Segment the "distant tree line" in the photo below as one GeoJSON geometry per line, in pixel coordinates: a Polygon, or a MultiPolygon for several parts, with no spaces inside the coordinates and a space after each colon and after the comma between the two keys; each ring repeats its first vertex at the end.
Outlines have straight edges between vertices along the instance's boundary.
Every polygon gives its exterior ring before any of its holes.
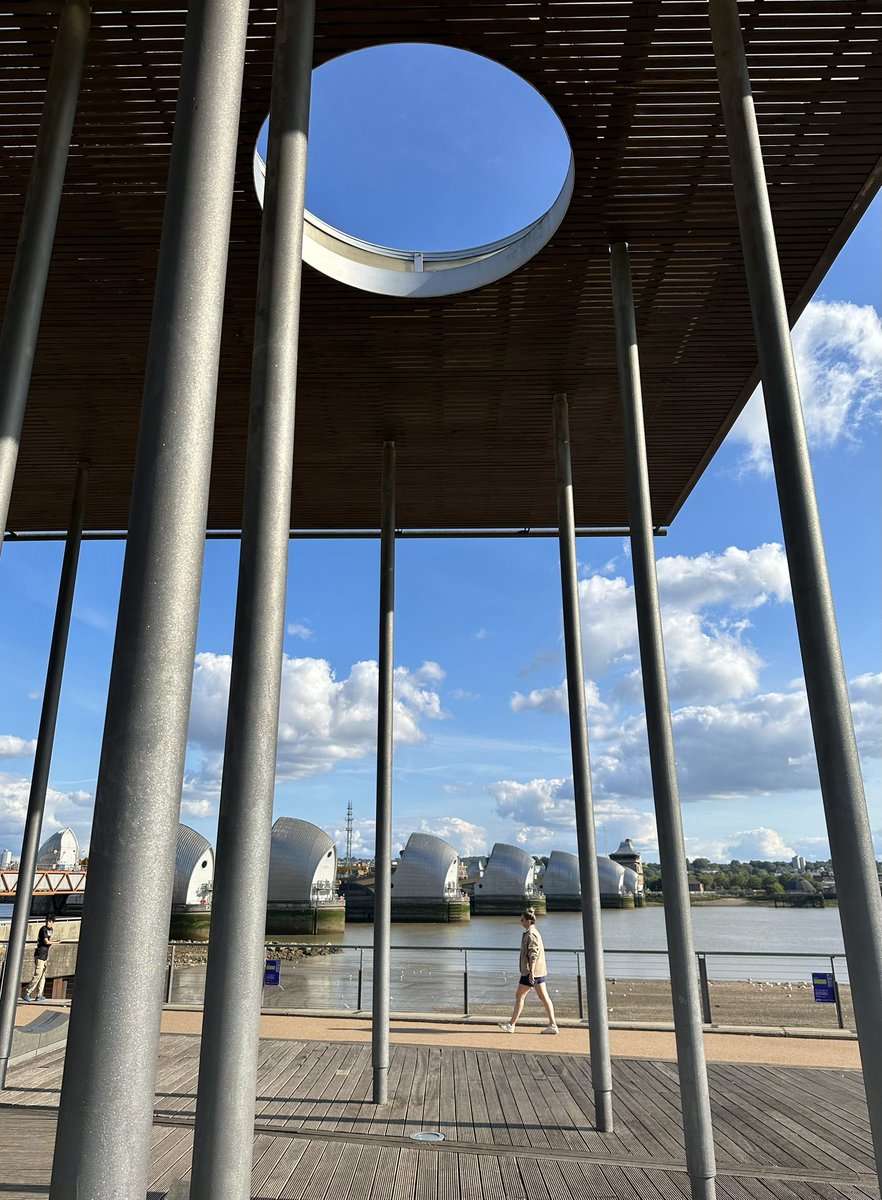
{"type": "MultiPolygon", "coordinates": [[[[798,879],[804,880],[815,892],[828,890],[834,881],[831,861],[807,862],[804,869],[796,871],[789,863],[755,860],[744,862],[734,860],[721,864],[713,863],[708,858],[698,857],[688,861],[690,879],[702,885],[705,891],[719,895],[742,896],[774,896],[784,894],[789,884],[798,879]]],[[[658,863],[644,862],[645,887],[649,891],[662,892],[661,869],[658,863]]]]}

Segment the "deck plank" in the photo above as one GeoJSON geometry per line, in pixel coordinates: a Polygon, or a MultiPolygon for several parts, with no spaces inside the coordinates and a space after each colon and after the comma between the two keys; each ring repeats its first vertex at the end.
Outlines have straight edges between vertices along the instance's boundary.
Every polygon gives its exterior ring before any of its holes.
{"type": "MultiPolygon", "coordinates": [[[[393,1045],[390,1060],[390,1104],[371,1104],[370,1046],[344,1043],[266,1041],[259,1049],[258,1122],[253,1149],[252,1190],[258,1200],[689,1200],[680,1124],[679,1082],[674,1064],[616,1059],[614,1072],[616,1132],[602,1135],[592,1125],[590,1062],[561,1055],[435,1046],[393,1045]],[[407,1142],[408,1135],[421,1128],[440,1128],[448,1140],[430,1147],[407,1142]]],[[[720,1167],[719,1200],[879,1200],[859,1072],[714,1063],[709,1073],[720,1167]]],[[[20,1064],[10,1071],[11,1089],[0,1098],[0,1178],[4,1178],[3,1200],[39,1200],[47,1195],[63,1057],[55,1052],[34,1063],[20,1064]]],[[[199,1043],[197,1038],[167,1037],[162,1039],[157,1074],[157,1111],[178,1114],[158,1121],[151,1135],[149,1197],[156,1200],[190,1170],[193,1107],[199,1043]]]]}

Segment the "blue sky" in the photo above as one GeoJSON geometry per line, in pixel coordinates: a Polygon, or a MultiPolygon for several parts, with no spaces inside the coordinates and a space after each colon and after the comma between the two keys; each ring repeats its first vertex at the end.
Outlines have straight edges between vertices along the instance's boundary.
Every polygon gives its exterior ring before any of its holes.
{"type": "MultiPolygon", "coordinates": [[[[557,543],[552,540],[401,541],[397,552],[395,845],[401,846],[412,829],[440,833],[465,854],[489,850],[495,840],[519,842],[535,853],[574,848],[557,543]]],[[[762,410],[754,398],[657,549],[688,852],[718,858],[828,857],[773,481],[770,476],[762,410]]],[[[882,200],[877,198],[796,328],[795,339],[819,500],[877,848],[882,855],[882,721],[880,430],[882,200]]],[[[347,802],[355,807],[357,847],[372,850],[375,764],[378,544],[366,540],[292,543],[276,813],[313,820],[341,838],[347,802]]],[[[657,857],[639,683],[628,548],[621,539],[583,539],[579,544],[583,629],[589,685],[589,723],[600,848],[613,849],[624,835],[657,857]]],[[[62,551],[60,545],[8,545],[0,558],[0,849],[20,845],[62,551]]],[[[123,552],[121,544],[84,544],[44,833],[70,824],[87,844],[100,745],[123,552]]],[[[208,542],[182,818],[213,839],[221,768],[238,553],[236,542],[208,542]]],[[[462,150],[455,135],[437,157],[420,205],[441,217],[434,231],[377,225],[355,228],[344,209],[324,208],[315,183],[311,202],[317,214],[351,232],[395,245],[440,237],[453,206],[442,193],[462,150]]],[[[473,244],[519,227],[524,209],[500,208],[498,176],[481,206],[480,221],[458,241],[473,244]]],[[[347,154],[340,132],[313,121],[312,169],[347,154]]],[[[399,175],[372,203],[381,218],[404,194],[399,175]]],[[[365,192],[338,180],[329,191],[364,210],[365,192]]],[[[495,157],[486,130],[470,147],[480,162],[495,157]]],[[[387,118],[417,110],[395,98],[384,94],[387,118]]],[[[560,154],[546,173],[547,203],[555,197],[560,154]]],[[[409,177],[423,153],[405,160],[409,177]]],[[[388,62],[372,84],[391,78],[388,62]]]]}

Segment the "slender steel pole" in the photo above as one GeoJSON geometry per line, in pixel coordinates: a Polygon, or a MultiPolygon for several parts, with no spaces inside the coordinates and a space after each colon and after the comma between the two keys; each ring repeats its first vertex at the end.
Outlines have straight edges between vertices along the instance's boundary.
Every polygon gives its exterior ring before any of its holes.
{"type": "Polygon", "coordinates": [[[378,732],[374,914],[372,1041],[373,1103],[385,1104],[388,1098],[391,912],[391,839],[392,805],[395,562],[395,477],[396,455],[394,442],[385,442],[383,452],[380,587],[378,732]]]}
{"type": "Polygon", "coordinates": [[[589,1020],[589,1041],[596,1124],[599,1131],[613,1131],[612,1081],[596,842],[589,751],[578,583],[572,472],[567,397],[562,394],[554,396],[554,426],[563,618],[576,827],[582,907],[586,994],[589,1020]]]}
{"type": "Polygon", "coordinates": [[[703,1041],[701,997],[698,982],[692,930],[686,854],[683,833],[652,532],[651,505],[637,339],[628,248],[622,242],[611,248],[611,270],[636,608],[650,762],[663,884],[664,906],[687,1164],[693,1200],[714,1200],[716,1170],[709,1095],[703,1041]]]}
{"type": "Polygon", "coordinates": [[[50,647],[40,723],[19,864],[18,883],[15,896],[3,980],[0,989],[0,1089],[5,1087],[18,998],[21,992],[20,983],[40,835],[44,813],[74,595],[85,510],[88,476],[88,464],[78,463],[69,523],[69,530],[63,557],[54,625],[50,647]]]}
{"type": "Polygon", "coordinates": [[[155,292],[129,528],[98,783],[77,969],[61,1095],[50,1196],[54,1200],[143,1200],[147,1181],[158,1046],[205,535],[221,326],[249,0],[190,0],[155,292]]]}
{"type": "Polygon", "coordinates": [[[89,0],[66,0],[59,21],[31,173],[0,338],[0,548],[2,552],[13,482],[37,343],[61,195],[88,42],[90,18],[89,0]]]}
{"type": "Polygon", "coordinates": [[[243,527],[206,982],[190,1200],[250,1200],[267,892],[275,783],[285,618],[294,441],[303,219],[314,29],[314,0],[282,0],[278,8],[252,374],[243,527]]]}
{"type": "Polygon", "coordinates": [[[710,17],[730,160],[796,621],[848,966],[877,1170],[882,1182],[882,901],[815,494],[755,111],[736,0],[710,0],[710,17]]]}

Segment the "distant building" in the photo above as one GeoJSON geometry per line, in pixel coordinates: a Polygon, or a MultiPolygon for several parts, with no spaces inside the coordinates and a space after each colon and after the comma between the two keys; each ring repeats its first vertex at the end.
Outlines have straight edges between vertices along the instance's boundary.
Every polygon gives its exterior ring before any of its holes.
{"type": "Polygon", "coordinates": [[[311,904],[332,900],[336,894],[337,861],[335,844],[324,830],[306,821],[285,817],[277,819],[272,828],[268,891],[268,901],[271,906],[278,904],[311,904]]]}
{"type": "Polygon", "coordinates": [[[323,829],[303,820],[283,817],[278,819],[272,827],[267,904],[267,932],[280,934],[319,933],[344,928],[345,906],[337,897],[337,856],[335,844],[323,829]]]}
{"type": "Polygon", "coordinates": [[[214,852],[210,844],[201,834],[189,827],[179,823],[172,902],[173,906],[192,906],[209,907],[211,898],[215,860],[214,852]]]}
{"type": "Polygon", "coordinates": [[[459,856],[456,850],[440,837],[423,833],[411,833],[392,878],[392,901],[401,900],[431,899],[436,900],[458,898],[460,893],[459,880],[459,856]]]}
{"type": "Polygon", "coordinates": [[[545,912],[545,899],[537,885],[537,866],[533,856],[518,847],[502,843],[495,843],[482,877],[476,882],[473,893],[475,914],[495,914],[512,913],[530,905],[540,911],[545,912]]]}
{"type": "Polygon", "coordinates": [[[469,920],[470,906],[460,887],[460,858],[456,849],[438,836],[422,833],[411,833],[391,879],[391,904],[392,918],[396,920],[442,921],[469,920]]]}
{"type": "Polygon", "coordinates": [[[640,851],[635,849],[630,838],[625,838],[616,850],[610,854],[609,858],[623,867],[630,875],[626,876],[626,889],[635,896],[642,895],[644,891],[644,869],[640,851]]]}
{"type": "Polygon", "coordinates": [[[794,855],[791,860],[791,866],[796,870],[803,871],[806,865],[806,861],[804,857],[800,855],[794,855]]]}
{"type": "Polygon", "coordinates": [[[811,895],[816,894],[816,889],[812,883],[802,877],[797,877],[786,882],[784,886],[785,892],[798,894],[811,895]]]}
{"type": "MultiPolygon", "coordinates": [[[[578,855],[555,850],[551,854],[544,872],[543,887],[549,911],[581,911],[581,888],[578,855]]],[[[636,873],[605,856],[598,856],[596,861],[602,907],[633,907],[636,903],[638,881],[636,873]]]]}
{"type": "Polygon", "coordinates": [[[49,837],[39,848],[36,865],[39,870],[55,869],[66,870],[76,868],[80,858],[80,850],[78,840],[73,830],[69,828],[65,828],[49,837]]]}
{"type": "Polygon", "coordinates": [[[214,852],[209,842],[198,831],[179,823],[170,922],[170,941],[205,941],[209,938],[211,904],[215,859],[214,852]]]}
{"type": "Polygon", "coordinates": [[[477,880],[482,878],[487,864],[487,856],[469,856],[461,857],[460,862],[460,875],[462,880],[477,880]]]}
{"type": "Polygon", "coordinates": [[[0,869],[5,869],[9,868],[12,862],[12,852],[8,849],[3,849],[0,853],[0,869]]]}

